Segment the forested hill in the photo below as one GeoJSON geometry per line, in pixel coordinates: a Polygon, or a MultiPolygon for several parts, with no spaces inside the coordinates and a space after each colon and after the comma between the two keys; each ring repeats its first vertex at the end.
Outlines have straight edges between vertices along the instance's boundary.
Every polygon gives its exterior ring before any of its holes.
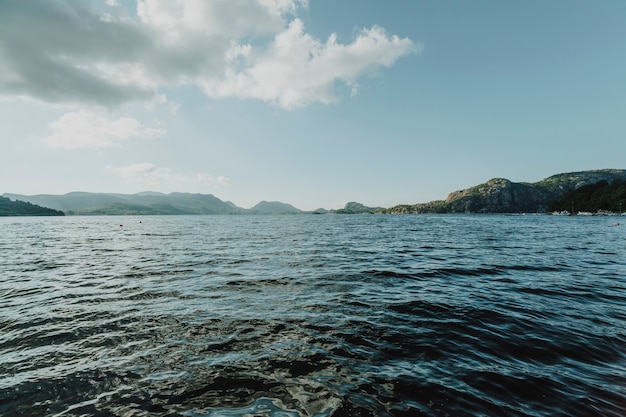
{"type": "Polygon", "coordinates": [[[559,212],[563,211],[578,212],[587,212],[596,213],[600,211],[606,211],[616,213],[623,213],[626,208],[626,180],[621,179],[617,179],[609,183],[606,179],[596,183],[583,186],[567,193],[559,200],[552,204],[550,210],[559,212]]]}
{"type": "Polygon", "coordinates": [[[43,207],[26,202],[17,200],[12,202],[9,198],[0,197],[0,216],[64,216],[64,212],[43,207]]]}

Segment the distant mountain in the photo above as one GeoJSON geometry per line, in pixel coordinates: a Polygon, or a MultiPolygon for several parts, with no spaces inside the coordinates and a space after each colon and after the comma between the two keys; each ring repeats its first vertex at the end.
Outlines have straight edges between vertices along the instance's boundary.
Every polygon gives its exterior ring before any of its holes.
{"type": "Polygon", "coordinates": [[[84,192],[74,192],[62,195],[32,195],[4,194],[4,196],[60,210],[71,215],[174,215],[223,214],[299,214],[304,212],[287,203],[262,201],[249,210],[237,206],[231,202],[225,202],[210,194],[173,193],[167,194],[152,192],[143,192],[135,194],[91,193],[84,192]]]}
{"type": "Polygon", "coordinates": [[[89,208],[78,211],[70,211],[69,213],[73,215],[171,215],[198,214],[169,205],[161,204],[157,204],[145,205],[128,203],[112,202],[101,206],[93,208],[89,208]]]}
{"type": "Polygon", "coordinates": [[[64,216],[64,212],[43,207],[26,202],[17,200],[12,202],[10,198],[0,197],[0,216],[64,216]]]}
{"type": "Polygon", "coordinates": [[[340,214],[368,214],[383,213],[387,210],[379,207],[367,207],[360,203],[354,202],[347,202],[343,209],[331,210],[331,213],[340,214]]]}
{"type": "Polygon", "coordinates": [[[200,194],[178,193],[165,194],[150,192],[145,192],[131,195],[123,194],[73,192],[63,195],[38,195],[28,196],[13,194],[5,194],[4,196],[60,210],[72,215],[113,215],[136,214],[146,215],[157,214],[240,214],[245,213],[246,209],[240,208],[229,202],[225,202],[210,194],[200,194]]]}
{"type": "Polygon", "coordinates": [[[249,210],[251,214],[299,214],[303,213],[302,211],[289,204],[275,201],[273,202],[261,201],[256,205],[249,210]]]}
{"type": "Polygon", "coordinates": [[[399,205],[386,210],[387,213],[528,213],[543,213],[549,211],[553,203],[564,197],[567,193],[584,186],[604,181],[610,183],[616,180],[626,180],[626,170],[611,169],[598,170],[558,174],[535,183],[517,183],[501,178],[496,178],[479,185],[463,190],[453,192],[444,200],[433,201],[428,203],[409,205],[399,205]]]}

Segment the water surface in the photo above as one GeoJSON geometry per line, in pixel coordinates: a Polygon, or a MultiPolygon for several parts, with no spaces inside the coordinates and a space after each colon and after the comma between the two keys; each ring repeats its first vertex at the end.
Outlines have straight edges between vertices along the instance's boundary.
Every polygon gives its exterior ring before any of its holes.
{"type": "Polygon", "coordinates": [[[626,412],[626,224],[615,227],[617,217],[569,218],[546,216],[367,216],[300,215],[294,216],[207,216],[0,218],[0,415],[51,416],[455,416],[623,416],[626,412]]]}

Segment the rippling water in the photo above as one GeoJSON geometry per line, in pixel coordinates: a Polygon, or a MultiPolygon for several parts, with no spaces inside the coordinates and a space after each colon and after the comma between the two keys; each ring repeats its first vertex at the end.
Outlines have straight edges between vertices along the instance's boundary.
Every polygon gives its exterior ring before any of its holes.
{"type": "Polygon", "coordinates": [[[227,216],[0,218],[0,416],[317,416],[626,416],[626,223],[616,228],[614,218],[570,218],[543,216],[227,216]]]}

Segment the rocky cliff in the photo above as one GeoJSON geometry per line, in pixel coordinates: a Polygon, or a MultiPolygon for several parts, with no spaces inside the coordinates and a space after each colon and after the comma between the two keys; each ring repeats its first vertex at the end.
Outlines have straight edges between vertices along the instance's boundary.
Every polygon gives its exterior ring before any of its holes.
{"type": "Polygon", "coordinates": [[[463,190],[450,193],[445,201],[437,201],[421,204],[396,206],[388,210],[389,213],[540,213],[547,212],[551,204],[560,199],[567,193],[583,186],[603,181],[611,182],[617,179],[626,179],[626,170],[607,169],[601,170],[557,174],[535,183],[517,183],[501,178],[494,178],[482,184],[463,190]]]}

